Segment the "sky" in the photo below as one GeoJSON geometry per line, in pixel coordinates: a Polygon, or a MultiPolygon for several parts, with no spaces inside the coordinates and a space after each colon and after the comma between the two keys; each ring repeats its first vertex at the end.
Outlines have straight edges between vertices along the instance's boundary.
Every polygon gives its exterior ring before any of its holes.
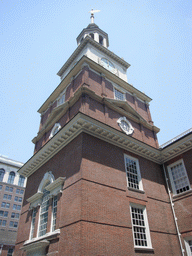
{"type": "Polygon", "coordinates": [[[77,47],[76,38],[79,34],[90,22],[90,15],[89,11],[93,8],[101,11],[95,14],[95,23],[109,35],[109,49],[131,65],[127,72],[128,82],[151,98],[150,109],[154,125],[160,128],[158,139],[160,145],[180,134],[192,127],[192,106],[191,102],[192,94],[191,84],[192,78],[191,66],[192,62],[192,0],[136,0],[132,1],[126,0],[105,1],[83,0],[32,0],[14,0],[8,1],[0,0],[0,7],[0,97],[0,142],[0,154],[10,158],[24,163],[33,155],[34,145],[31,140],[37,135],[40,121],[40,115],[37,111],[60,82],[60,78],[56,74],[77,47]]]}

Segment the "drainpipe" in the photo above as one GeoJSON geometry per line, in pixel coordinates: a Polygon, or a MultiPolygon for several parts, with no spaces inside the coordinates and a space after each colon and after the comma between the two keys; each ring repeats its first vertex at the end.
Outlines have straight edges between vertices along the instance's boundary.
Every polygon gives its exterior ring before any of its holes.
{"type": "Polygon", "coordinates": [[[174,208],[174,204],[172,200],[171,193],[170,189],[169,188],[168,179],[166,173],[164,163],[163,165],[163,169],[165,178],[168,191],[170,201],[173,215],[176,228],[179,241],[181,251],[182,255],[183,256],[185,256],[184,252],[186,251],[183,248],[181,240],[181,235],[179,231],[179,228],[177,223],[177,219],[174,208]]]}

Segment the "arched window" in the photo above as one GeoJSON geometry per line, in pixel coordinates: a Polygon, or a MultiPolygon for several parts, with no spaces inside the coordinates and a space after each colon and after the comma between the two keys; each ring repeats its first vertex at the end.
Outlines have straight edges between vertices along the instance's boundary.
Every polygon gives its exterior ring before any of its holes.
{"type": "Polygon", "coordinates": [[[8,179],[8,183],[13,184],[14,183],[15,173],[14,172],[10,172],[9,175],[8,179]]]}
{"type": "Polygon", "coordinates": [[[5,171],[4,169],[0,169],[0,182],[2,182],[4,177],[5,171]]]}
{"type": "Polygon", "coordinates": [[[20,174],[18,185],[19,186],[23,187],[24,185],[25,177],[21,175],[20,174]]]}
{"type": "Polygon", "coordinates": [[[99,42],[102,46],[103,44],[103,38],[100,34],[99,36],[99,42]]]}
{"type": "Polygon", "coordinates": [[[90,33],[91,38],[94,39],[94,34],[92,33],[90,33]]]}

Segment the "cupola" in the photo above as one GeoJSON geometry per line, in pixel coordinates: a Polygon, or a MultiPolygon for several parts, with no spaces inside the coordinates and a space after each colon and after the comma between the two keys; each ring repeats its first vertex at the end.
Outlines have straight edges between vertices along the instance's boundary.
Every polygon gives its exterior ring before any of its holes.
{"type": "Polygon", "coordinates": [[[84,38],[86,38],[88,36],[90,37],[97,42],[103,46],[107,48],[109,45],[108,34],[106,33],[97,26],[94,22],[94,13],[99,11],[97,10],[92,10],[91,12],[90,10],[91,16],[91,23],[86,27],[88,28],[83,29],[81,33],[79,35],[76,40],[77,40],[77,44],[80,45],[84,38]]]}

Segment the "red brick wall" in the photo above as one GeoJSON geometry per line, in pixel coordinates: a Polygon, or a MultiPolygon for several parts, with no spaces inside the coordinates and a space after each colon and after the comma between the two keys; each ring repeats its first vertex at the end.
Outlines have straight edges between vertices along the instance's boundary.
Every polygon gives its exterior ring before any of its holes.
{"type": "MultiPolygon", "coordinates": [[[[58,153],[37,171],[29,177],[26,190],[24,204],[20,222],[16,248],[17,255],[22,255],[17,248],[21,247],[23,242],[28,239],[31,220],[31,213],[28,209],[29,205],[25,200],[36,193],[40,182],[47,171],[52,171],[55,177],[66,177],[66,181],[64,185],[64,189],[59,201],[60,208],[58,212],[57,224],[61,232],[58,240],[54,240],[49,247],[48,253],[54,252],[58,249],[60,255],[130,255],[140,255],[142,252],[134,251],[130,209],[131,202],[146,206],[152,244],[154,249],[153,254],[160,256],[168,255],[179,255],[180,251],[173,218],[169,202],[162,170],[160,166],[150,161],[84,133],[82,133],[68,145],[58,153]],[[127,185],[124,161],[124,153],[133,156],[139,160],[142,181],[145,193],[143,194],[133,191],[127,189],[127,185]]],[[[142,254],[147,255],[152,255],[144,250],[142,254]]]]}
{"type": "MultiPolygon", "coordinates": [[[[89,90],[90,89],[100,96],[104,96],[110,98],[114,99],[113,84],[108,81],[86,67],[85,67],[81,73],[75,78],[71,82],[67,88],[66,93],[66,102],[74,95],[75,91],[81,87],[85,82],[89,86],[89,90]]],[[[126,92],[126,99],[130,106],[136,110],[145,120],[149,122],[151,117],[150,118],[147,109],[146,104],[142,102],[126,92]]],[[[99,120],[103,122],[104,118],[103,113],[103,106],[95,101],[89,98],[88,108],[87,113],[99,120]]],[[[145,138],[142,140],[146,143],[155,147],[157,147],[156,143],[154,142],[155,138],[153,132],[147,129],[144,129],[145,138]]],[[[52,106],[49,107],[46,112],[42,115],[40,125],[40,130],[45,123],[47,119],[50,115],[53,109],[57,106],[57,102],[55,101],[52,106]]],[[[35,150],[36,153],[39,150],[41,146],[45,144],[49,137],[51,130],[43,136],[37,144],[35,150]]],[[[76,109],[75,114],[81,109],[81,105],[74,104],[76,109]]],[[[69,119],[66,119],[66,113],[64,118],[62,119],[65,120],[62,124],[63,127],[69,119]]],[[[139,131],[139,134],[135,133],[134,137],[141,139],[141,135],[139,131]]],[[[70,119],[75,115],[68,113],[70,119]]],[[[113,110],[113,120],[115,114],[113,110]]],[[[140,128],[136,129],[139,130],[140,128]]],[[[119,116],[119,114],[116,115],[119,116]]],[[[138,126],[138,124],[135,125],[138,126]]]]}

